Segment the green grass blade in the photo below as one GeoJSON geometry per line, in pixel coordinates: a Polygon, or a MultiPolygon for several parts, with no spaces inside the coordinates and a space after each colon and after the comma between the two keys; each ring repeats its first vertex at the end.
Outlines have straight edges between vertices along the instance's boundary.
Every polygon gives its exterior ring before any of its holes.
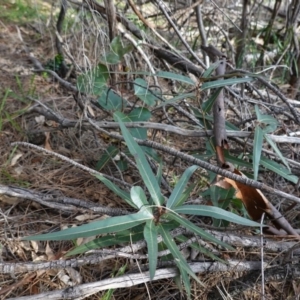
{"type": "MultiPolygon", "coordinates": [[[[111,298],[115,290],[116,289],[109,289],[104,295],[101,299],[102,300],[111,300],[111,298]]],[[[126,270],[127,266],[127,264],[124,265],[120,268],[119,269],[115,277],[117,277],[124,274],[126,270]]],[[[113,275],[112,277],[114,277],[113,275]]]]}
{"type": "Polygon", "coordinates": [[[272,116],[266,114],[262,114],[259,109],[257,105],[255,105],[255,111],[257,116],[257,120],[263,125],[263,132],[266,133],[270,133],[274,131],[275,131],[278,125],[278,121],[272,116]]]}

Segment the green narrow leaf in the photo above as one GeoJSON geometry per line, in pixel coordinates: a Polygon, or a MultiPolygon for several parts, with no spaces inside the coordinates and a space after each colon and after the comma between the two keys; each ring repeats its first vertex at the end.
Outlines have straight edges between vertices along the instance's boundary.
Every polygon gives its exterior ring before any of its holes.
{"type": "Polygon", "coordinates": [[[180,224],[190,230],[199,235],[203,238],[209,241],[213,242],[226,248],[232,250],[234,250],[234,248],[227,244],[219,240],[197,226],[193,224],[193,223],[179,215],[175,213],[171,213],[167,216],[171,219],[178,222],[180,224]]]}
{"type": "Polygon", "coordinates": [[[181,294],[183,293],[183,289],[181,277],[180,273],[182,271],[179,269],[180,272],[179,271],[179,274],[174,277],[174,281],[179,290],[181,294]]]}
{"type": "Polygon", "coordinates": [[[255,105],[255,109],[258,121],[264,126],[261,126],[264,133],[270,133],[276,130],[276,129],[278,125],[278,121],[273,117],[269,115],[263,114],[262,115],[257,105],[255,105]]]}
{"type": "Polygon", "coordinates": [[[128,162],[125,160],[121,158],[116,164],[117,164],[117,166],[121,172],[123,172],[127,170],[128,168],[128,162]]]}
{"type": "Polygon", "coordinates": [[[178,74],[170,72],[162,71],[160,71],[155,74],[158,77],[160,77],[174,80],[178,81],[192,85],[196,85],[195,84],[192,79],[187,76],[185,76],[178,74]]]}
{"type": "Polygon", "coordinates": [[[121,119],[120,115],[117,111],[114,116],[119,123],[121,128],[122,133],[126,142],[126,144],[131,154],[135,159],[141,176],[155,204],[159,206],[163,204],[164,198],[161,193],[161,191],[156,178],[152,171],[151,167],[150,167],[145,155],[141,148],[130,134],[128,130],[125,126],[121,119]]]}
{"type": "Polygon", "coordinates": [[[245,159],[247,158],[240,159],[242,158],[235,157],[229,154],[228,150],[225,150],[224,152],[225,160],[229,162],[240,167],[252,168],[250,167],[254,166],[249,162],[245,159]]]}
{"type": "MultiPolygon", "coordinates": [[[[190,247],[195,249],[214,260],[219,261],[222,263],[226,264],[226,261],[225,261],[221,259],[217,256],[212,253],[211,250],[209,250],[202,246],[198,243],[193,243],[189,245],[191,246],[190,247]]],[[[181,243],[183,243],[189,240],[189,238],[182,235],[178,236],[177,235],[175,239],[179,241],[181,243]]]]}
{"type": "Polygon", "coordinates": [[[183,192],[190,178],[195,171],[198,167],[199,166],[192,166],[185,170],[185,171],[176,185],[169,198],[166,205],[168,207],[166,208],[171,208],[176,207],[176,206],[178,202],[181,198],[183,192]]]}
{"type": "Polygon", "coordinates": [[[160,185],[162,180],[163,164],[161,160],[159,163],[159,165],[156,176],[158,184],[160,185]]]}
{"type": "MultiPolygon", "coordinates": [[[[124,123],[127,122],[146,121],[150,120],[151,115],[150,111],[146,108],[135,108],[127,115],[123,114],[119,112],[119,114],[121,118],[124,123]]],[[[145,139],[147,139],[147,128],[128,128],[129,131],[133,137],[144,140],[145,139]]]]}
{"type": "Polygon", "coordinates": [[[210,65],[210,66],[207,70],[206,69],[202,75],[203,78],[207,78],[211,75],[213,71],[217,69],[220,64],[221,60],[218,60],[218,61],[210,65]]]}
{"type": "MultiPolygon", "coordinates": [[[[182,255],[173,239],[170,234],[167,230],[165,230],[164,226],[160,224],[158,229],[163,238],[163,241],[174,258],[174,260],[177,266],[178,266],[180,270],[182,269],[195,279],[198,282],[202,285],[203,285],[201,281],[199,279],[191,269],[189,265],[187,263],[185,259],[182,255]]],[[[188,289],[189,291],[189,287],[185,287],[188,289]]]]}
{"type": "Polygon", "coordinates": [[[212,108],[215,101],[219,95],[221,91],[224,88],[218,88],[210,97],[209,99],[202,104],[202,109],[204,113],[209,113],[212,108]]]}
{"type": "Polygon", "coordinates": [[[213,185],[207,190],[208,194],[209,192],[210,198],[214,206],[223,208],[225,208],[221,206],[219,202],[221,200],[231,199],[233,198],[235,193],[235,189],[232,187],[229,189],[225,189],[215,185],[213,185]]]}
{"type": "Polygon", "coordinates": [[[196,184],[192,184],[184,190],[181,196],[176,205],[176,206],[180,206],[188,199],[190,194],[193,190],[195,188],[196,184]]]}
{"type": "Polygon", "coordinates": [[[171,98],[167,100],[163,103],[159,105],[156,106],[156,109],[164,106],[168,104],[172,104],[182,100],[185,99],[194,99],[196,98],[196,94],[194,93],[184,93],[186,94],[181,94],[172,98],[171,98]]]}
{"type": "Polygon", "coordinates": [[[160,100],[155,96],[155,92],[151,90],[148,88],[148,84],[145,80],[140,78],[136,78],[134,81],[134,87],[135,95],[141,100],[145,103],[150,106],[154,106],[157,100],[160,100]]]}
{"type": "Polygon", "coordinates": [[[104,153],[101,157],[99,161],[97,163],[95,168],[98,172],[99,171],[104,168],[105,165],[119,153],[119,149],[115,146],[111,145],[107,147],[104,153]]]}
{"type": "Polygon", "coordinates": [[[144,229],[144,237],[147,243],[148,254],[149,266],[150,276],[151,280],[154,278],[157,265],[158,251],[157,234],[158,236],[158,228],[153,220],[148,220],[150,221],[147,221],[145,226],[144,229]]]}
{"type": "Polygon", "coordinates": [[[235,214],[225,210],[218,207],[203,205],[184,205],[182,206],[174,208],[174,212],[182,214],[197,215],[210,217],[227,221],[242,225],[254,227],[261,226],[259,223],[253,221],[239,216],[235,214]]]}
{"type": "Polygon", "coordinates": [[[240,78],[226,79],[218,80],[214,81],[206,82],[201,86],[201,90],[203,91],[207,89],[217,88],[231,85],[236,84],[244,83],[253,81],[253,78],[249,77],[242,77],[244,78],[240,78]]]}
{"type": "Polygon", "coordinates": [[[178,264],[178,266],[181,276],[186,292],[189,300],[190,298],[191,300],[191,288],[190,279],[188,273],[185,268],[180,265],[182,264],[178,264]]]}
{"type": "MultiPolygon", "coordinates": [[[[125,122],[133,122],[148,121],[151,117],[151,113],[147,108],[143,107],[137,107],[139,108],[135,108],[127,115],[126,115],[119,113],[122,117],[122,121],[125,122]]],[[[147,128],[130,128],[129,131],[133,137],[143,140],[147,139],[147,128]]],[[[159,160],[159,157],[156,151],[150,147],[142,146],[141,148],[151,157],[157,161],[159,160]]]]}
{"type": "Polygon", "coordinates": [[[286,159],[282,154],[280,150],[278,148],[276,144],[266,133],[264,136],[266,140],[271,146],[281,160],[286,166],[287,167],[289,171],[291,171],[288,163],[286,159]]]}
{"type": "Polygon", "coordinates": [[[138,241],[143,239],[143,231],[137,232],[132,231],[134,230],[127,230],[111,235],[107,235],[100,238],[96,238],[91,241],[79,246],[78,246],[66,254],[67,258],[69,256],[80,254],[95,249],[99,249],[112,246],[115,245],[119,245],[123,243],[137,242],[138,241]]]}
{"type": "Polygon", "coordinates": [[[96,174],[95,177],[99,179],[102,182],[112,191],[128,203],[131,207],[136,208],[137,208],[135,204],[132,201],[129,193],[122,190],[117,186],[109,180],[103,176],[101,175],[96,174]]]}
{"type": "Polygon", "coordinates": [[[150,205],[149,204],[147,200],[146,196],[143,190],[140,186],[133,186],[131,189],[130,195],[133,202],[138,208],[139,209],[140,209],[144,206],[150,205]]]}
{"type": "Polygon", "coordinates": [[[76,227],[71,228],[56,232],[44,234],[22,238],[22,240],[37,240],[41,241],[48,240],[70,240],[75,239],[81,237],[87,237],[96,235],[100,234],[117,232],[123,230],[129,229],[140,224],[144,223],[148,220],[152,219],[152,216],[147,212],[142,211],[137,213],[123,216],[111,217],[104,220],[94,222],[76,227]]]}
{"type": "Polygon", "coordinates": [[[254,137],[253,156],[253,165],[254,175],[253,173],[254,180],[257,180],[259,168],[261,154],[263,141],[263,132],[260,126],[256,126],[255,131],[254,137]]]}
{"type": "Polygon", "coordinates": [[[286,168],[274,161],[266,158],[262,156],[260,161],[262,165],[263,166],[268,169],[276,173],[286,179],[296,184],[298,183],[299,178],[295,175],[290,174],[290,171],[286,168]]]}

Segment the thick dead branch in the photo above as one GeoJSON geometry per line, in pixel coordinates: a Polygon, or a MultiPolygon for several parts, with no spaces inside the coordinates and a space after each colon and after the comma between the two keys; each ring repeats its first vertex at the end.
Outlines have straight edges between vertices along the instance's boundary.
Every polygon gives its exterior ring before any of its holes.
{"type": "MultiPolygon", "coordinates": [[[[170,125],[161,123],[147,122],[125,122],[124,125],[128,128],[143,128],[159,130],[180,135],[184,136],[195,137],[209,137],[213,135],[213,130],[200,130],[202,129],[192,130],[184,129],[177,126],[170,125]]],[[[79,124],[79,120],[72,120],[62,117],[61,117],[52,110],[46,106],[43,106],[43,108],[38,107],[35,105],[28,110],[30,112],[36,112],[44,116],[48,119],[57,122],[60,126],[58,130],[65,128],[76,128],[79,124]]],[[[300,132],[295,134],[291,133],[289,136],[285,135],[279,135],[267,134],[274,142],[279,143],[283,143],[300,144],[300,132]]],[[[227,130],[226,133],[228,137],[233,137],[246,138],[253,134],[251,132],[227,130]]],[[[101,128],[119,128],[120,126],[117,122],[102,121],[96,122],[96,124],[101,128]]],[[[87,121],[81,119],[80,123],[81,129],[93,129],[92,125],[87,121]]],[[[184,114],[184,110],[179,106],[174,107],[184,114]]],[[[30,133],[38,133],[38,131],[33,131],[30,133]]],[[[36,101],[36,100],[30,97],[30,99],[36,101]]],[[[272,152],[267,152],[268,154],[272,154],[272,152]]],[[[195,120],[197,123],[198,121],[196,118],[195,120]]]]}
{"type": "MultiPolygon", "coordinates": [[[[61,37],[61,33],[64,19],[65,19],[66,12],[67,10],[67,2],[66,0],[62,0],[61,3],[61,9],[58,17],[56,29],[57,29],[55,40],[57,52],[62,58],[64,58],[64,54],[62,44],[61,37]]],[[[65,78],[68,72],[68,68],[64,60],[65,59],[62,59],[61,66],[60,70],[62,78],[65,78]]]]}
{"type": "Polygon", "coordinates": [[[40,192],[29,190],[29,189],[11,186],[0,185],[0,202],[3,195],[13,198],[22,200],[23,199],[30,200],[36,202],[45,206],[68,212],[68,213],[81,211],[82,212],[91,211],[97,213],[105,214],[111,216],[125,215],[131,213],[123,209],[117,208],[111,208],[106,206],[102,206],[85,200],[67,197],[61,194],[60,195],[53,193],[49,192],[46,194],[40,192]]]}
{"type": "Polygon", "coordinates": [[[241,67],[242,66],[242,62],[244,58],[245,53],[246,41],[247,36],[248,32],[248,22],[249,18],[247,17],[248,11],[248,7],[250,4],[250,0],[244,0],[243,3],[243,10],[241,20],[241,30],[242,31],[238,32],[237,43],[237,48],[236,53],[237,51],[236,58],[236,65],[237,67],[241,67]]]}
{"type": "MultiPolygon", "coordinates": [[[[226,132],[225,123],[225,113],[224,94],[223,89],[221,89],[214,103],[213,107],[214,125],[213,129],[216,149],[217,149],[217,158],[220,165],[224,164],[225,162],[224,156],[223,149],[228,149],[229,146],[226,132]]],[[[226,67],[226,60],[227,59],[223,58],[220,63],[216,71],[216,76],[224,75],[226,67]]]]}
{"type": "MultiPolygon", "coordinates": [[[[79,285],[56,291],[43,293],[37,295],[24,297],[12,298],[16,300],[28,300],[61,299],[70,299],[79,298],[83,299],[100,291],[118,288],[126,288],[143,283],[150,282],[149,272],[143,272],[141,273],[124,275],[116,278],[112,278],[96,282],[79,285]]],[[[193,272],[197,273],[232,272],[243,272],[247,271],[260,270],[261,268],[260,262],[252,261],[247,261],[243,262],[235,260],[228,260],[228,266],[217,262],[197,262],[189,264],[193,272]]],[[[153,280],[159,280],[168,278],[172,278],[178,275],[177,269],[175,268],[158,269],[153,280]]],[[[264,268],[268,268],[268,264],[264,263],[264,268]]]]}

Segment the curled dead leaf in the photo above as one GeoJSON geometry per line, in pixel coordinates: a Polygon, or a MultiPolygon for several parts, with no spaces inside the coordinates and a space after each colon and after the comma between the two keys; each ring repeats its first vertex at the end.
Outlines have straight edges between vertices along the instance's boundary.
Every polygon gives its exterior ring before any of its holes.
{"type": "MultiPolygon", "coordinates": [[[[262,192],[254,188],[235,181],[228,178],[224,178],[224,181],[230,184],[236,191],[236,197],[241,199],[247,210],[251,218],[256,221],[259,221],[264,213],[270,213],[271,209],[269,201],[266,198],[262,193],[262,192]]],[[[234,168],[233,173],[241,176],[246,177],[243,173],[234,168]]]]}
{"type": "MultiPolygon", "coordinates": [[[[260,190],[257,189],[238,182],[234,180],[228,178],[224,178],[215,184],[226,189],[233,187],[236,191],[236,197],[240,199],[243,203],[246,208],[248,213],[252,219],[256,221],[260,221],[262,217],[263,213],[265,213],[276,227],[278,229],[283,229],[287,233],[299,237],[298,233],[296,231],[285,218],[272,204],[263,194],[260,190]]],[[[243,177],[247,177],[243,173],[233,167],[233,165],[227,163],[222,166],[235,174],[243,177]]],[[[271,227],[267,227],[267,232],[272,234],[276,234],[276,229],[271,227]]]]}

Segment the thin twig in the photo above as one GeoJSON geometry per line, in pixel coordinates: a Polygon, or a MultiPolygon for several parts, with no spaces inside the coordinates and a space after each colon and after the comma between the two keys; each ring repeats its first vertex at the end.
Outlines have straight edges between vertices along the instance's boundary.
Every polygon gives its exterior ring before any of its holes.
{"type": "MultiPolygon", "coordinates": [[[[265,184],[251,179],[246,177],[242,177],[226,170],[218,167],[207,162],[196,158],[190,155],[181,152],[175,149],[168,147],[156,142],[152,141],[145,140],[135,139],[138,144],[151,147],[157,150],[160,150],[175,156],[183,160],[199,166],[207,170],[211,171],[215,173],[234,180],[241,183],[255,188],[264,191],[277,195],[296,202],[300,204],[300,198],[277,189],[271,187],[265,184]]],[[[100,132],[104,132],[112,137],[120,140],[124,140],[123,136],[116,134],[109,133],[101,128],[99,128],[95,122],[91,120],[88,121],[100,132]]]]}
{"type": "Polygon", "coordinates": [[[261,236],[261,256],[261,288],[262,300],[265,300],[265,288],[264,267],[264,239],[263,235],[264,221],[265,213],[262,214],[260,225],[261,224],[260,228],[261,236]]]}
{"type": "Polygon", "coordinates": [[[162,2],[164,1],[156,0],[155,1],[157,5],[163,13],[175,31],[182,42],[189,52],[196,60],[200,65],[202,67],[205,69],[206,69],[206,65],[202,62],[182,36],[177,27],[169,15],[166,8],[164,3],[162,2]]]}
{"type": "Polygon", "coordinates": [[[49,154],[62,160],[67,162],[72,165],[73,165],[78,168],[88,172],[93,175],[96,175],[104,177],[112,181],[118,182],[120,184],[124,186],[131,187],[131,185],[114,177],[101,173],[95,170],[81,164],[65,156],[52,151],[46,149],[36,145],[25,142],[15,142],[10,145],[14,146],[18,146],[18,145],[32,148],[40,151],[44,153],[49,154]]]}

